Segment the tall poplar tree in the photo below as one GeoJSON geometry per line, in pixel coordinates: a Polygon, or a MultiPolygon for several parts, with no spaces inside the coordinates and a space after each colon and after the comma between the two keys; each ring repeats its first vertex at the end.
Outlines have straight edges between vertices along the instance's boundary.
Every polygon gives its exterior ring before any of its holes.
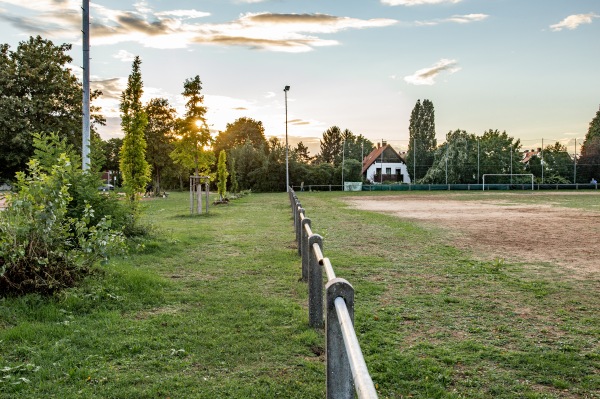
{"type": "Polygon", "coordinates": [[[422,103],[419,99],[413,109],[411,114],[409,128],[409,144],[406,158],[408,171],[411,176],[411,181],[415,182],[418,178],[423,178],[433,163],[434,159],[434,155],[437,145],[435,126],[434,104],[429,100],[425,99],[422,103]]]}
{"type": "Polygon", "coordinates": [[[135,200],[138,194],[145,191],[146,186],[150,180],[150,167],[146,159],[146,142],[144,133],[148,120],[141,102],[141,97],[143,93],[143,86],[140,69],[141,61],[138,55],[133,61],[131,74],[129,75],[127,87],[121,96],[120,110],[122,119],[121,124],[122,129],[125,134],[120,153],[120,168],[125,189],[130,199],[135,200]]]}

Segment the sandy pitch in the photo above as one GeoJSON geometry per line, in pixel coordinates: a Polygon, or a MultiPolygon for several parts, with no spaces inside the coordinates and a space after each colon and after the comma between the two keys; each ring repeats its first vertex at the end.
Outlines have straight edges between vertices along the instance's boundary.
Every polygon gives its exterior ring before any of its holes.
{"type": "MultiPolygon", "coordinates": [[[[586,212],[579,210],[549,205],[510,204],[508,196],[505,201],[491,200],[470,201],[452,200],[453,194],[447,196],[409,195],[396,195],[372,197],[353,197],[346,200],[353,207],[365,210],[387,213],[406,219],[446,229],[452,244],[462,248],[468,248],[480,257],[488,259],[501,259],[526,261],[539,261],[555,263],[565,268],[568,274],[575,278],[598,278],[600,271],[600,212],[586,212]]],[[[548,193],[534,194],[552,196],[548,193]]]]}

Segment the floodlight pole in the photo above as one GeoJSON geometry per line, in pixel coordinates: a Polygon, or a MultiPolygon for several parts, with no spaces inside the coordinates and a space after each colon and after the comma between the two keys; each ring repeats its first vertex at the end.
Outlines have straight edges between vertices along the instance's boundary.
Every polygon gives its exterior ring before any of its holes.
{"type": "Polygon", "coordinates": [[[286,192],[289,192],[289,156],[288,135],[288,121],[287,100],[287,92],[289,91],[290,87],[291,86],[285,86],[284,88],[285,102],[285,117],[286,137],[285,135],[286,143],[286,192]]]}
{"type": "Polygon", "coordinates": [[[344,139],[343,144],[343,154],[342,171],[342,191],[345,191],[345,187],[344,186],[345,182],[344,181],[344,175],[345,157],[345,143],[346,139],[344,139]]]}
{"type": "Polygon", "coordinates": [[[84,171],[89,169],[90,163],[90,86],[90,47],[89,32],[90,34],[89,0],[82,0],[82,9],[83,13],[82,17],[83,39],[83,91],[82,114],[82,168],[84,171]]]}

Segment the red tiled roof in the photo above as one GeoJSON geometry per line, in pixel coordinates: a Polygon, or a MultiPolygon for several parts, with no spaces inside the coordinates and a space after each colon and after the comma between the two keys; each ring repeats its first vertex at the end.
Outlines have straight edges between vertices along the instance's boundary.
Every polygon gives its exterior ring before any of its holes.
{"type": "Polygon", "coordinates": [[[386,144],[375,149],[370,153],[363,159],[363,163],[362,174],[364,174],[368,168],[380,158],[382,153],[389,147],[398,157],[403,162],[405,162],[401,155],[390,145],[386,144]]]}

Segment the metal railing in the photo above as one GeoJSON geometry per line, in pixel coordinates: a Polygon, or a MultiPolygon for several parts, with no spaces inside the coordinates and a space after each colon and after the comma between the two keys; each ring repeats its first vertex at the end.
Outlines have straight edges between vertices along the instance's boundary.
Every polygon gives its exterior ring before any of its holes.
{"type": "Polygon", "coordinates": [[[316,328],[325,328],[326,342],[326,383],[328,399],[353,399],[355,390],[359,399],[370,399],[377,398],[376,390],[367,368],[354,328],[354,287],[344,279],[336,277],[330,260],[323,255],[323,240],[321,236],[312,232],[310,219],[306,217],[305,212],[293,189],[289,187],[289,194],[299,254],[302,260],[302,280],[308,283],[308,291],[309,325],[316,328]],[[327,281],[325,288],[325,306],[323,296],[323,269],[325,270],[327,281]],[[324,307],[326,314],[324,326],[323,312],[324,307]]]}

